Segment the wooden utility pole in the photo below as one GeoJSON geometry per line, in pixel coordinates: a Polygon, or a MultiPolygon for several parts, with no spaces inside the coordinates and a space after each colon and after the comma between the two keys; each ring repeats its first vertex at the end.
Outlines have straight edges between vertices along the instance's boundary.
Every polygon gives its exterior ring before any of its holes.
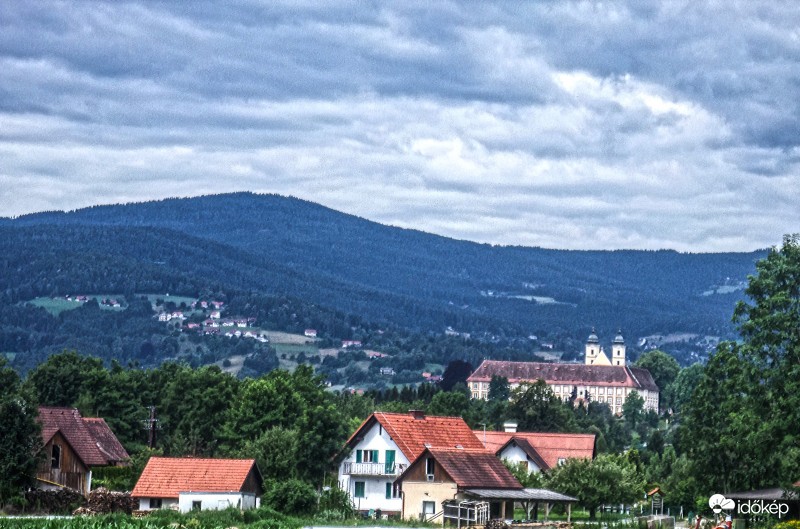
{"type": "Polygon", "coordinates": [[[155,410],[155,406],[149,406],[149,418],[143,421],[144,425],[144,429],[148,431],[148,447],[151,449],[155,448],[156,438],[156,431],[158,428],[158,419],[156,419],[155,410]]]}

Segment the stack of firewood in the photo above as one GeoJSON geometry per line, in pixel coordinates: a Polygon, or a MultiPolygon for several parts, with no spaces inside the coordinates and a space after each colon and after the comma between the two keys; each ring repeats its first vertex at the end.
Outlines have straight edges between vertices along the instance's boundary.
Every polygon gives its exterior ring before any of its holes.
{"type": "Polygon", "coordinates": [[[56,514],[68,513],[74,509],[76,505],[84,504],[85,500],[79,492],[68,488],[62,488],[55,490],[49,490],[33,489],[25,492],[26,508],[26,512],[38,512],[56,514]]]}
{"type": "Polygon", "coordinates": [[[104,514],[118,512],[122,512],[129,514],[138,507],[138,502],[132,498],[128,492],[114,492],[101,487],[93,491],[89,494],[87,506],[80,508],[72,514],[79,515],[85,515],[104,514]]]}
{"type": "Polygon", "coordinates": [[[503,520],[499,519],[494,519],[488,521],[485,526],[485,529],[508,529],[508,525],[503,520]]]}

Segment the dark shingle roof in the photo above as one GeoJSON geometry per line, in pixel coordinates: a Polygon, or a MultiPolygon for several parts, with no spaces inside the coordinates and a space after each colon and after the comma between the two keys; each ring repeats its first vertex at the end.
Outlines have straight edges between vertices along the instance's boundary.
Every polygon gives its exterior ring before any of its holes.
{"type": "Polygon", "coordinates": [[[96,440],[89,428],[83,420],[77,409],[56,407],[39,407],[38,419],[41,424],[45,444],[49,441],[57,431],[68,441],[84,464],[91,466],[103,466],[109,464],[109,460],[101,451],[96,440]]]}
{"type": "Polygon", "coordinates": [[[114,434],[103,418],[82,418],[85,424],[93,436],[99,449],[106,457],[109,463],[112,463],[129,460],[130,456],[114,434]]]}
{"type": "MultiPolygon", "coordinates": [[[[431,448],[426,451],[431,454],[442,468],[460,488],[509,489],[522,489],[521,485],[502,462],[493,454],[484,450],[438,449],[431,448]]],[[[424,457],[424,453],[419,457],[424,457]]]]}

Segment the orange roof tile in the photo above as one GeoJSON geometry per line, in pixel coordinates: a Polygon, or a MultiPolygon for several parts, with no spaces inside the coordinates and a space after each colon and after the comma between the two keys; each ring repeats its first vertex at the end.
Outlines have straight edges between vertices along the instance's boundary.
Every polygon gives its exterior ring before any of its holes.
{"type": "Polygon", "coordinates": [[[524,450],[526,445],[532,447],[550,469],[555,467],[561,458],[568,459],[572,458],[589,459],[594,457],[595,434],[554,433],[518,432],[497,432],[489,431],[485,432],[485,443],[483,431],[474,431],[475,435],[482,441],[486,449],[496,454],[513,438],[523,442],[518,443],[524,450]]]}
{"type": "MultiPolygon", "coordinates": [[[[180,492],[241,492],[251,471],[258,472],[254,459],[219,459],[185,458],[151,457],[131,494],[134,497],[178,498],[180,492]]],[[[261,481],[259,473],[256,480],[261,481]]]]}
{"type": "Polygon", "coordinates": [[[380,423],[409,461],[414,461],[427,447],[440,448],[455,448],[460,446],[466,449],[474,449],[483,450],[484,446],[461,417],[427,416],[419,412],[404,414],[398,413],[375,412],[365,420],[348,441],[347,445],[351,447],[360,440],[362,433],[376,422],[380,423]]]}

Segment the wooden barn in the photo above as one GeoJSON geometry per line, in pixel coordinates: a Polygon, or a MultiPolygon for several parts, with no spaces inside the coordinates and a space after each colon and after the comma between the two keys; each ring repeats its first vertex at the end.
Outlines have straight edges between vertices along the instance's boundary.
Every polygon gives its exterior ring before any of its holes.
{"type": "Polygon", "coordinates": [[[129,456],[103,419],[99,418],[83,418],[77,409],[56,407],[40,407],[38,417],[42,430],[44,456],[40,462],[36,477],[40,488],[61,488],[66,487],[76,490],[85,495],[91,491],[92,468],[106,466],[122,466],[128,464],[129,456]]]}

